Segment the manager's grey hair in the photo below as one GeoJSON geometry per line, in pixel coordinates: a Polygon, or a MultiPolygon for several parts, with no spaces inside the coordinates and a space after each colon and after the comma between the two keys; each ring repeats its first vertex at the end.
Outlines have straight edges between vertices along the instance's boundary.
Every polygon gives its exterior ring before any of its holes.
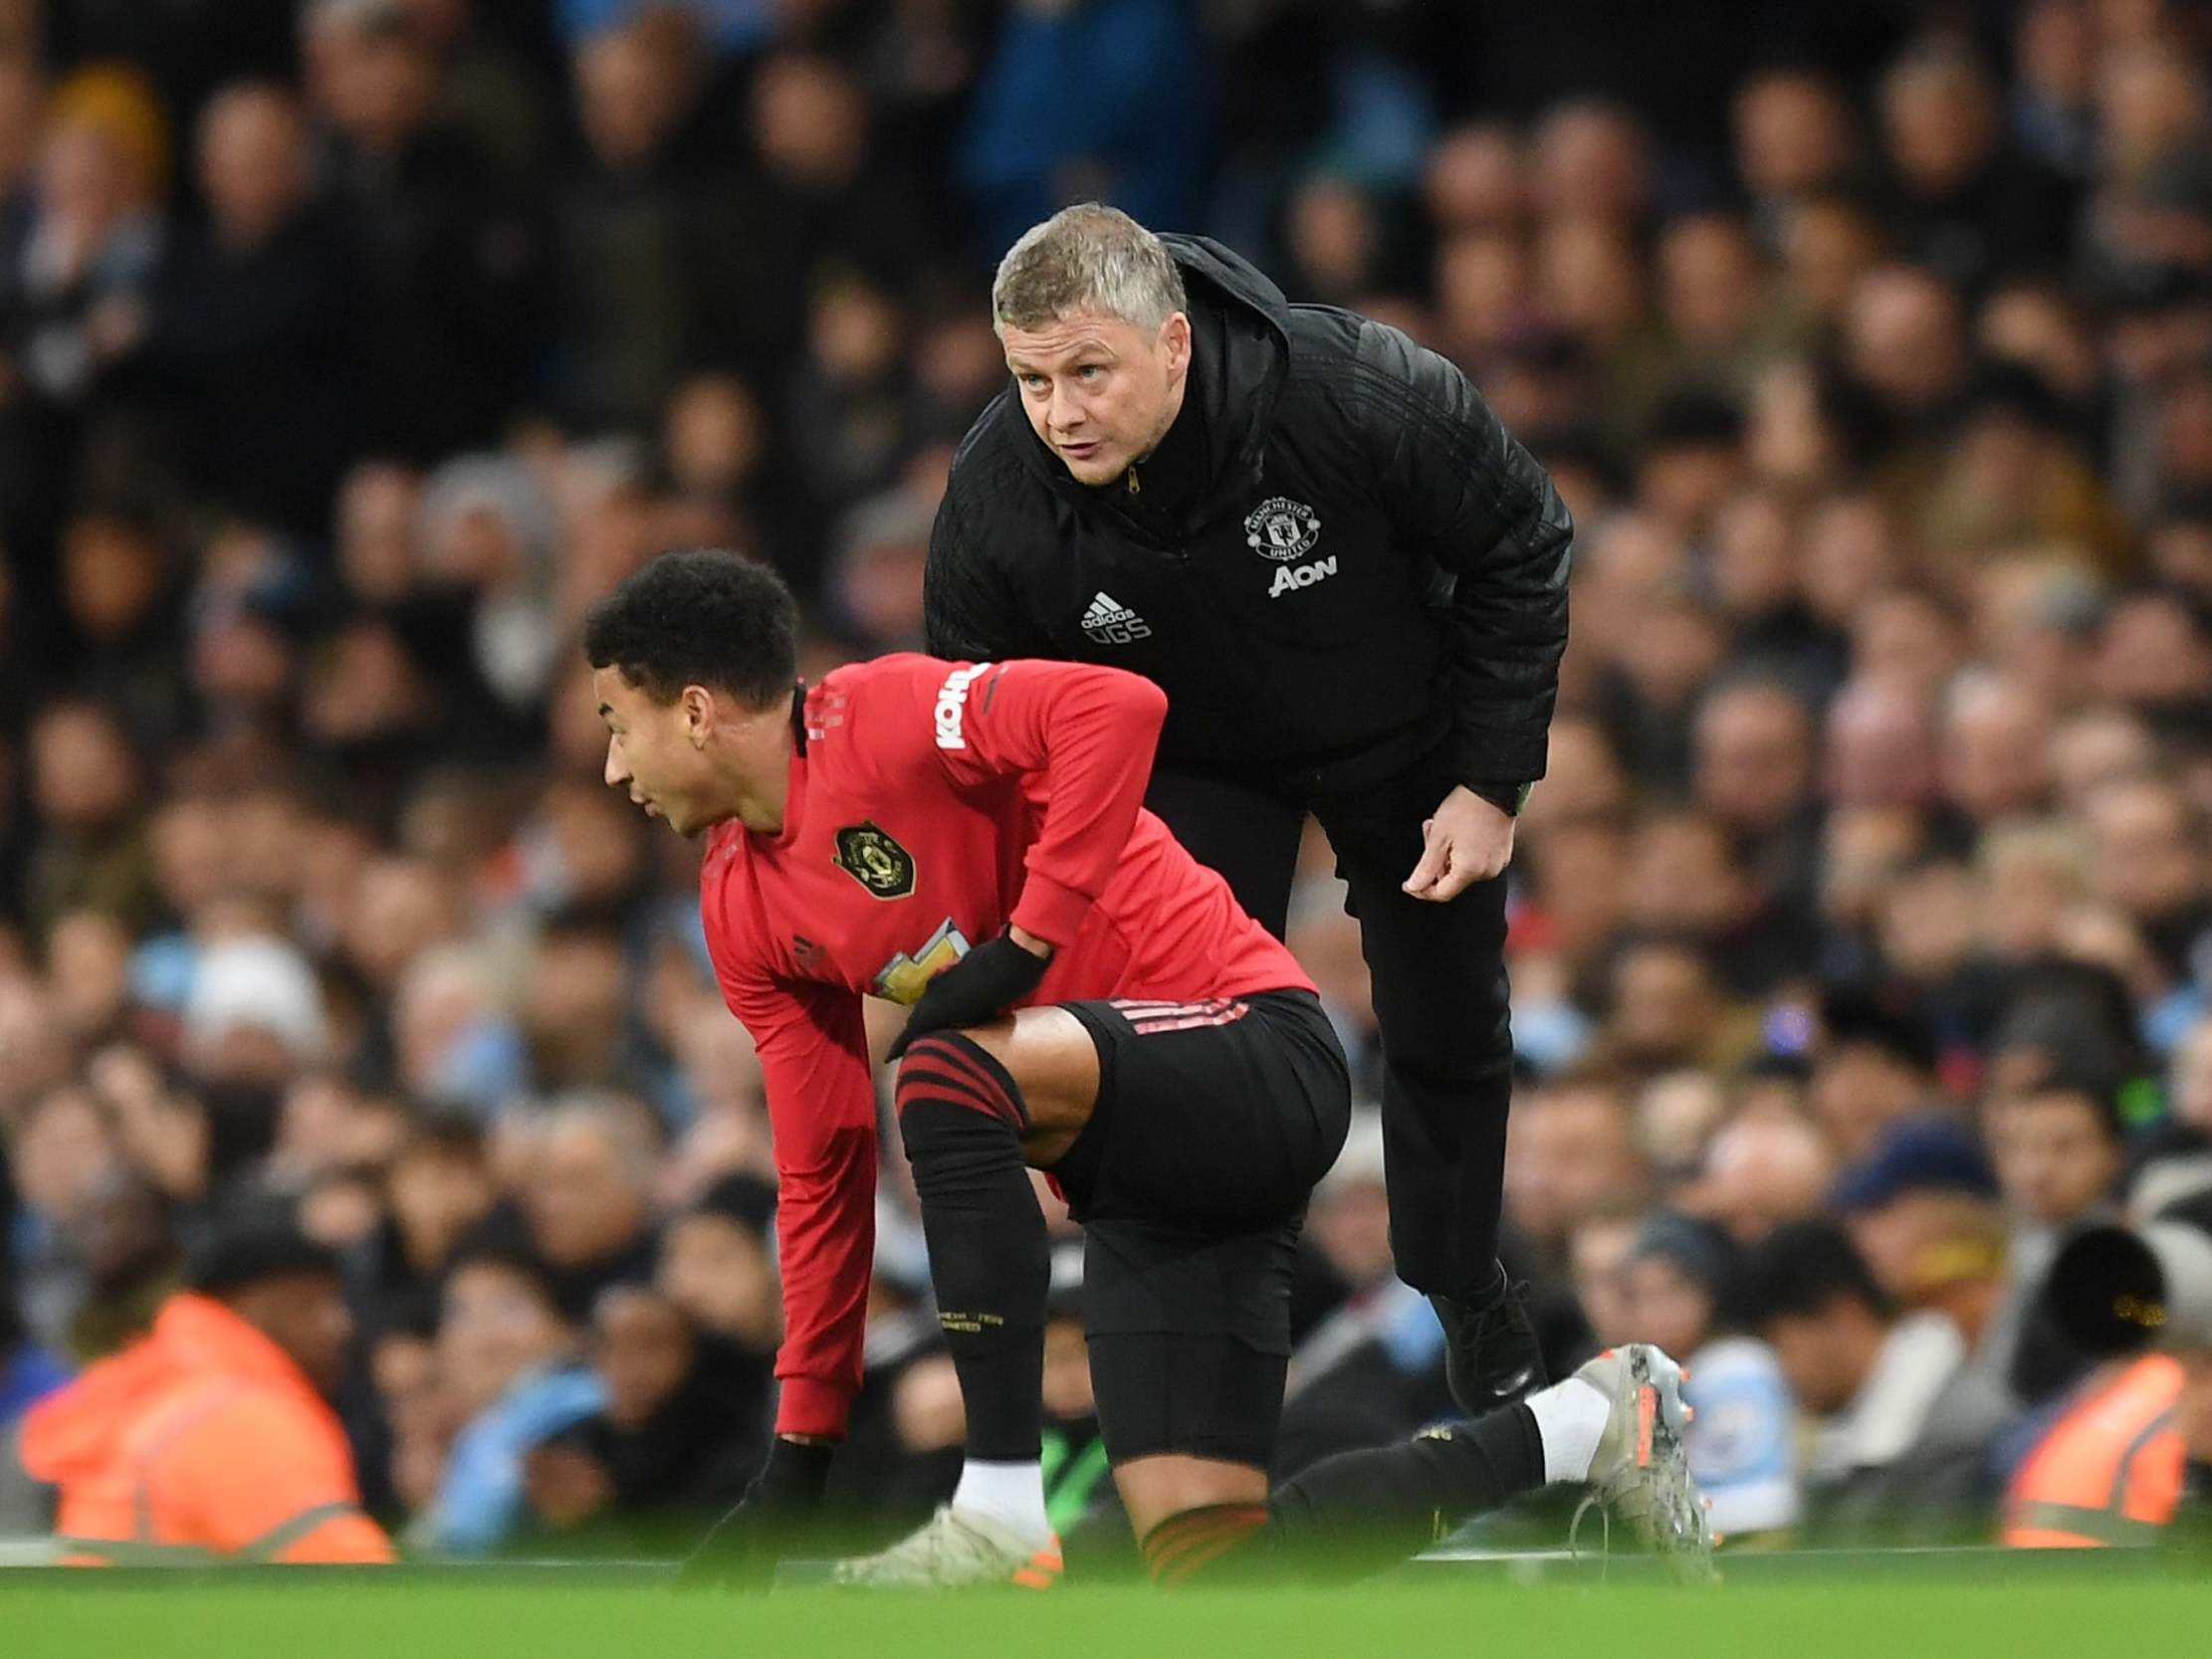
{"type": "Polygon", "coordinates": [[[1148,330],[1156,329],[1188,306],[1182,274],[1161,239],[1122,211],[1095,202],[1065,208],[1023,234],[1001,260],[992,289],[994,329],[1032,328],[1079,311],[1098,312],[1148,330]]]}

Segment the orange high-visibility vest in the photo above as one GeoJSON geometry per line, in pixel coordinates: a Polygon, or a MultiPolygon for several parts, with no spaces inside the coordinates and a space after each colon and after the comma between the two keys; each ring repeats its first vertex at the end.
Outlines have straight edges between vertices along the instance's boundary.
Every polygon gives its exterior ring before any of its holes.
{"type": "Polygon", "coordinates": [[[163,1305],[150,1335],[42,1401],[25,1419],[20,1452],[27,1471],[61,1491],[57,1531],[69,1563],[134,1565],[219,1560],[306,1562],[381,1562],[393,1559],[389,1540],[361,1510],[349,1448],[336,1416],[288,1354],[225,1304],[181,1293],[163,1305]]]}
{"type": "Polygon", "coordinates": [[[2155,1542],[2176,1511],[2183,1484],[2186,1452],[2173,1418],[2183,1376],[2178,1361],[2164,1354],[2150,1354],[2134,1360],[2113,1377],[2091,1388],[2058,1419],[2017,1473],[2007,1493],[2002,1543],[2017,1548],[2088,1548],[2155,1542]]]}

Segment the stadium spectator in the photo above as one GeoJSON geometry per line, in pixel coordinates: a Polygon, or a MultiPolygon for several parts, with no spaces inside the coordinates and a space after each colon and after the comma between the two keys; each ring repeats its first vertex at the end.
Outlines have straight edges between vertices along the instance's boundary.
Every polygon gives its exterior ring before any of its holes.
{"type": "Polygon", "coordinates": [[[1819,1221],[1780,1227],[1755,1254],[1746,1294],[1753,1323],[1772,1347],[1793,1394],[1820,1427],[1805,1466],[1805,1534],[1829,1543],[1973,1538],[1986,1533],[1994,1495],[1988,1467],[1989,1447],[2010,1416],[2005,1400],[1969,1366],[1965,1344],[1949,1318],[1935,1311],[1900,1317],[1843,1231],[1819,1221]]]}
{"type": "Polygon", "coordinates": [[[576,1331],[562,1312],[546,1271],[527,1256],[486,1252],[456,1260],[444,1281],[436,1347],[440,1382],[458,1426],[434,1494],[414,1524],[422,1542],[438,1550],[469,1555],[490,1554],[512,1543],[528,1523],[528,1458],[533,1449],[605,1408],[605,1387],[578,1359],[576,1331]]]}
{"type": "Polygon", "coordinates": [[[2057,173],[2003,146],[2002,93],[1988,67],[1970,49],[1948,43],[1931,43],[1908,52],[1885,73],[1880,89],[1881,145],[1895,194],[1900,252],[1928,265],[1973,298],[1997,271],[2038,273],[2063,263],[2073,211],[2072,192],[2057,173]]]}
{"type": "Polygon", "coordinates": [[[1724,1538],[1784,1531],[1796,1525],[1800,1509],[1792,1395],[1772,1349],[1737,1330],[1743,1263],[1733,1240],[1712,1225],[1663,1212],[1645,1222],[1628,1250],[1622,1270],[1626,1306],[1622,1314],[1634,1339],[1656,1343],[1667,1351],[1688,1354],[1686,1397],[1696,1413],[1687,1443],[1692,1471],[1709,1502],[1712,1525],[1724,1538]]]}
{"type": "Polygon", "coordinates": [[[652,1220],[651,1178],[660,1141],[646,1106],[633,1098],[610,1096],[567,1099],[532,1130],[525,1179],[516,1196],[531,1245],[543,1261],[557,1304],[570,1322],[581,1321],[602,1291],[615,1283],[639,1283],[651,1280],[657,1246],[652,1220]]]}
{"type": "Polygon", "coordinates": [[[360,1510],[351,1452],[325,1397],[337,1385],[351,1332],[334,1255],[286,1223],[233,1222],[195,1259],[186,1289],[163,1304],[150,1334],[42,1401],[23,1425],[22,1457],[30,1474],[60,1489],[57,1529],[75,1561],[118,1565],[215,1558],[300,1562],[380,1562],[392,1559],[389,1540],[360,1510]]]}
{"type": "Polygon", "coordinates": [[[602,1294],[594,1310],[585,1352],[605,1398],[603,1409],[535,1446],[526,1456],[526,1479],[533,1516],[562,1535],[562,1549],[575,1548],[583,1535],[630,1550],[681,1547],[740,1493],[760,1462],[766,1417],[760,1392],[734,1389],[677,1305],[649,1287],[617,1285],[602,1294]]]}
{"type": "Polygon", "coordinates": [[[1795,1116],[1761,1117],[1744,1113],[1718,1132],[1707,1146],[1699,1180],[1682,1195],[1687,1208],[1719,1223],[1740,1245],[1755,1245],[1782,1223],[1809,1219],[1822,1212],[1834,1172],[1834,1153],[1820,1133],[1795,1116]]]}
{"type": "Polygon", "coordinates": [[[407,1303],[432,1297],[468,1234],[489,1215],[498,1196],[486,1160],[483,1137],[472,1123],[451,1120],[425,1122],[413,1131],[385,1167],[380,1219],[363,1255],[361,1294],[371,1312],[382,1314],[407,1303]]]}
{"type": "Polygon", "coordinates": [[[366,437],[378,453],[428,463],[497,438],[499,419],[516,396],[539,311],[544,236],[535,214],[522,201],[504,200],[493,164],[464,129],[439,111],[445,69],[427,27],[398,8],[325,6],[303,15],[303,50],[311,103],[319,123],[318,168],[325,190],[358,230],[366,265],[368,370],[371,400],[366,437]]]}
{"type": "Polygon", "coordinates": [[[265,83],[240,83],[213,100],[197,123],[197,179],[209,209],[206,224],[187,228],[168,249],[154,285],[144,348],[164,394],[189,425],[202,474],[225,507],[306,535],[322,532],[332,492],[362,443],[362,410],[355,394],[364,364],[364,312],[355,234],[348,219],[314,201],[307,135],[297,100],[288,90],[265,83]]]}
{"type": "Polygon", "coordinates": [[[68,1328],[67,1350],[77,1365],[89,1365],[142,1339],[154,1326],[159,1311],[182,1285],[182,1266],[166,1200],[137,1174],[118,1169],[105,1175],[89,1190],[63,1230],[84,1273],[85,1291],[68,1328]]]}
{"type": "Polygon", "coordinates": [[[1831,1195],[1861,1256],[1885,1297],[1907,1312],[1938,1311],[1949,1320],[1970,1350],[2000,1377],[2004,1357],[1984,1349],[1985,1339],[2001,1340],[1999,1313],[2004,1291],[2008,1234],[1997,1177],[1982,1145],[1967,1129],[1943,1119],[1913,1119],[1892,1126],[1865,1158],[1842,1172],[1831,1195]]]}
{"type": "Polygon", "coordinates": [[[774,1183],[758,1174],[734,1173],[715,1181],[693,1206],[673,1217],[664,1233],[655,1284],[708,1340],[750,1356],[757,1373],[752,1386],[765,1396],[768,1366],[780,1334],[781,1308],[777,1297],[770,1238],[775,1198],[774,1183]]]}
{"type": "Polygon", "coordinates": [[[1650,1177],[1638,1147],[1629,1104],[1621,1087],[1601,1076],[1560,1078],[1526,1097],[1516,1113],[1506,1167],[1507,1207],[1527,1241],[1547,1263],[1559,1264],[1573,1228],[1587,1217],[1645,1191],[1650,1177]]]}
{"type": "Polygon", "coordinates": [[[1853,1158],[1867,1155],[1895,1122],[1934,1103],[1935,1044],[1923,1021],[1895,1012],[1865,996],[1846,993],[1832,997],[1822,1012],[1820,1040],[1815,1050],[1807,1100],[1814,1117],[1840,1151],[1853,1158]]]}
{"type": "Polygon", "coordinates": [[[162,205],[168,184],[169,142],[166,118],[145,79],[124,65],[83,70],[52,91],[34,189],[11,216],[0,282],[0,317],[5,317],[8,350],[39,400],[68,410],[83,406],[110,368],[136,343],[164,232],[162,205]]]}
{"type": "MultiPolygon", "coordinates": [[[[2081,1249],[2053,1271],[2053,1294],[2044,1303],[2055,1329],[2099,1359],[2042,1420],[2007,1484],[2003,1542],[2021,1548],[2083,1548],[2157,1541],[2179,1515],[2195,1451],[2194,1374],[2210,1333],[2188,1289],[2162,1273],[2161,1324],[2142,1341],[2123,1325],[2117,1338],[2107,1328],[2109,1287],[2094,1264],[2115,1235],[2092,1230],[2080,1234],[2081,1249]]],[[[2132,1214],[2164,1231],[2163,1248],[2203,1251],[2203,1226],[2212,1216],[2202,1175],[2184,1172],[2179,1198],[2157,1199],[2140,1182],[2132,1214]]],[[[2110,1306],[2116,1313],[2127,1306],[2124,1296],[2110,1306]]]]}

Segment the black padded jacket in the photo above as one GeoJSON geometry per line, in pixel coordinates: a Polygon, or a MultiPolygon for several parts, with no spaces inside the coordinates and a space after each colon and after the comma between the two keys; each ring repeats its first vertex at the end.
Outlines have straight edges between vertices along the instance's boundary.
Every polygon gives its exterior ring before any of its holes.
{"type": "Polygon", "coordinates": [[[960,447],[933,532],[926,577],[926,634],[932,653],[967,660],[1043,657],[1113,664],[1146,675],[1170,694],[1162,764],[1244,779],[1303,797],[1362,788],[1440,746],[1446,776],[1494,791],[1541,776],[1565,638],[1572,520],[1543,468],[1513,439],[1460,370],[1396,329],[1334,308],[1292,304],[1252,266],[1209,239],[1165,237],[1184,273],[1198,345],[1179,426],[1200,424],[1193,484],[1163,504],[1145,494],[1146,462],[1106,487],[1081,486],[1034,433],[1011,387],[985,411],[960,447]]]}

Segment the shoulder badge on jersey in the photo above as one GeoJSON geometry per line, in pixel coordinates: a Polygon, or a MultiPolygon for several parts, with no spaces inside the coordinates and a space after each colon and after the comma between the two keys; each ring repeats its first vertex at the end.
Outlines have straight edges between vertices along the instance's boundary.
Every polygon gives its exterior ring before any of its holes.
{"type": "Polygon", "coordinates": [[[871,820],[840,828],[834,832],[835,862],[873,897],[882,900],[896,900],[912,896],[916,885],[916,864],[912,855],[871,820]]]}

